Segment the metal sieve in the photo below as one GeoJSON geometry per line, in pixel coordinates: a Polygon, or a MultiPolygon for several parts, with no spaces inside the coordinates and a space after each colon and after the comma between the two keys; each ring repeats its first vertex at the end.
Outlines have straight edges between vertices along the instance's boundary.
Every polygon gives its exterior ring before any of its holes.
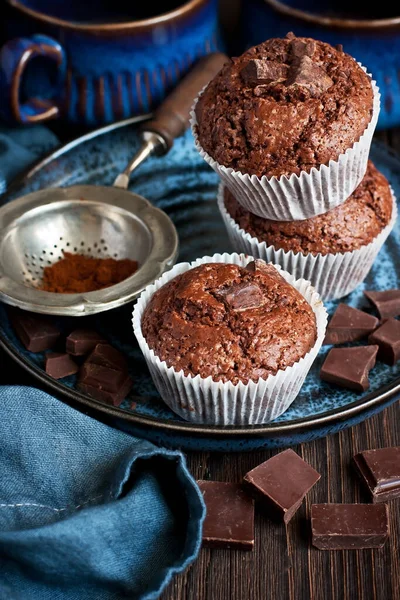
{"type": "Polygon", "coordinates": [[[12,201],[0,208],[0,299],[8,304],[35,312],[59,315],[81,316],[105,311],[126,303],[137,297],[145,287],[174,265],[178,252],[178,237],[175,227],[167,215],[144,198],[127,190],[130,174],[150,153],[165,154],[171,147],[174,139],[183,133],[188,125],[190,108],[197,93],[219,70],[227,58],[218,52],[201,60],[157,110],[152,119],[141,126],[142,146],[126,168],[116,179],[113,187],[83,185],[61,188],[49,188],[32,193],[12,201]],[[98,257],[128,258],[138,261],[139,267],[135,273],[120,283],[97,291],[77,294],[61,294],[39,290],[44,268],[63,258],[63,251],[98,257]]]}

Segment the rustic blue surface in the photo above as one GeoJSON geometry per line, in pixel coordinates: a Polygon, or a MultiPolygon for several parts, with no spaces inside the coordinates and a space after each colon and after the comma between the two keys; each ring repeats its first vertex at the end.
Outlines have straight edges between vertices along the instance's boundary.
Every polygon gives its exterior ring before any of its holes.
{"type": "MultiPolygon", "coordinates": [[[[319,380],[319,369],[329,348],[324,346],[312,369],[299,396],[287,412],[277,419],[274,425],[253,435],[226,432],[214,434],[211,427],[206,433],[193,434],[189,426],[181,431],[169,430],[167,425],[184,425],[182,421],[163,404],[156,391],[134,337],[130,323],[131,305],[113,311],[84,319],[59,319],[60,325],[66,333],[78,325],[96,328],[114,345],[127,355],[135,385],[130,397],[122,404],[122,408],[131,413],[161,420],[168,428],[145,427],[116,418],[115,424],[164,445],[196,449],[235,450],[285,446],[316,438],[348,426],[380,409],[395,398],[390,397],[356,415],[350,413],[329,423],[323,423],[313,418],[324,416],[331,411],[347,410],[353,403],[368,400],[371,395],[377,396],[385,385],[391,386],[400,375],[400,364],[390,367],[379,362],[370,374],[371,389],[364,395],[340,389],[319,380]],[[293,422],[295,426],[290,431],[280,428],[293,422]],[[131,408],[132,400],[137,404],[131,408]]],[[[178,140],[169,154],[162,158],[151,158],[141,166],[133,178],[131,188],[153,201],[170,215],[178,229],[181,246],[179,261],[191,260],[204,255],[231,250],[216,203],[217,177],[196,153],[190,132],[178,140]]],[[[88,141],[50,161],[11,193],[10,198],[49,186],[62,186],[81,183],[111,184],[118,170],[122,168],[137,146],[137,140],[134,128],[130,127],[113,131],[88,141]]],[[[352,306],[371,310],[363,296],[363,289],[385,289],[399,287],[400,243],[400,227],[397,225],[378,257],[365,283],[359,286],[345,301],[352,306]]],[[[43,374],[43,354],[33,354],[26,351],[13,332],[7,317],[6,308],[2,305],[0,309],[0,334],[10,348],[43,374]]],[[[374,145],[371,157],[388,178],[396,193],[400,197],[400,161],[381,145],[374,145]]],[[[71,377],[59,382],[60,387],[74,388],[75,378],[71,377]]],[[[328,313],[333,314],[337,302],[329,302],[328,313]]],[[[122,418],[126,413],[119,411],[122,418]]]]}

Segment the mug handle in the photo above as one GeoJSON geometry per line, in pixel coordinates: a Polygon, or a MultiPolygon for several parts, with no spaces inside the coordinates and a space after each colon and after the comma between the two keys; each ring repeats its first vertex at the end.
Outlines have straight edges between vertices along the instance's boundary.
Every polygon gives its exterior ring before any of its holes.
{"type": "Polygon", "coordinates": [[[20,123],[31,124],[57,118],[60,112],[60,108],[53,100],[36,97],[30,98],[23,103],[20,102],[20,89],[26,67],[31,60],[37,57],[46,57],[57,64],[57,76],[56,89],[61,91],[66,72],[66,57],[64,49],[56,40],[44,35],[34,35],[29,38],[16,38],[3,45],[0,52],[0,92],[7,104],[1,107],[4,116],[20,123]]]}

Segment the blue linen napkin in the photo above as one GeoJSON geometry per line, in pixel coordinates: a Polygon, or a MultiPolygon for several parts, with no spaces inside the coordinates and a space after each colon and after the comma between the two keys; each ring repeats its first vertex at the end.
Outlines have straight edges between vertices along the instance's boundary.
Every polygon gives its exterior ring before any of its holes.
{"type": "Polygon", "coordinates": [[[0,600],[69,600],[156,599],[174,574],[185,569],[199,551],[205,508],[201,494],[185,465],[185,460],[181,453],[157,448],[152,444],[111,428],[79,412],[42,391],[25,387],[3,386],[0,392],[0,600]]]}

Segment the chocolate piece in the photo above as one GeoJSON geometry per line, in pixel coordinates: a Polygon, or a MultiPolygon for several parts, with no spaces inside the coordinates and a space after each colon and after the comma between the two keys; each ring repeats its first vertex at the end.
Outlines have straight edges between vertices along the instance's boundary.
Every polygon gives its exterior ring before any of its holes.
{"type": "Polygon", "coordinates": [[[400,289],[393,289],[381,292],[371,291],[365,291],[364,294],[368,299],[376,308],[381,318],[381,319],[398,316],[400,315],[400,289]]]}
{"type": "Polygon", "coordinates": [[[48,318],[39,315],[17,310],[12,310],[10,314],[12,324],[19,338],[27,350],[35,353],[43,351],[54,347],[60,335],[60,331],[48,318]]]}
{"type": "Polygon", "coordinates": [[[390,365],[395,365],[400,358],[400,323],[397,319],[391,318],[385,322],[369,336],[368,341],[371,344],[376,344],[379,346],[378,355],[378,359],[390,365]]]}
{"type": "Polygon", "coordinates": [[[94,349],[85,362],[90,363],[101,365],[113,369],[126,372],[128,369],[126,360],[123,354],[121,353],[108,343],[98,343],[94,349]]]}
{"type": "Polygon", "coordinates": [[[72,375],[78,372],[79,368],[77,364],[73,361],[70,355],[66,353],[54,353],[56,352],[46,354],[45,359],[45,369],[46,373],[55,379],[58,379],[72,375]]]}
{"type": "Polygon", "coordinates": [[[363,346],[347,348],[334,348],[330,350],[322,366],[320,373],[321,379],[339,386],[361,392],[369,388],[368,372],[374,367],[378,350],[378,345],[372,346],[363,346]]]}
{"type": "Polygon", "coordinates": [[[82,383],[105,390],[112,393],[117,392],[124,383],[126,379],[127,375],[125,372],[113,369],[100,365],[85,362],[82,366],[79,373],[79,383],[82,383]]]}
{"type": "Polygon", "coordinates": [[[287,524],[300,506],[305,496],[320,478],[320,474],[292,450],[288,449],[274,456],[247,473],[244,478],[243,482],[247,489],[271,511],[273,516],[277,516],[287,524]]]}
{"type": "Polygon", "coordinates": [[[290,70],[289,76],[286,82],[286,86],[296,85],[300,85],[308,89],[313,97],[318,97],[329,89],[333,85],[333,81],[327,74],[324,69],[312,61],[309,56],[305,55],[293,64],[290,70]]]}
{"type": "Polygon", "coordinates": [[[104,342],[104,338],[96,331],[87,329],[76,329],[66,338],[66,351],[73,356],[82,356],[87,354],[93,350],[98,343],[104,342]]]}
{"type": "Polygon", "coordinates": [[[341,44],[336,44],[336,46],[335,47],[338,52],[343,52],[343,45],[341,44]]]}
{"type": "Polygon", "coordinates": [[[243,282],[231,286],[218,292],[218,293],[231,308],[235,311],[242,311],[257,308],[264,304],[264,298],[261,290],[257,284],[249,282],[250,283],[243,282]]]}
{"type": "Polygon", "coordinates": [[[311,507],[312,544],[322,550],[360,549],[365,548],[379,548],[383,546],[389,534],[388,510],[387,505],[359,504],[316,504],[311,507]]]}
{"type": "Polygon", "coordinates": [[[125,380],[121,386],[117,391],[113,392],[108,391],[99,387],[89,385],[83,382],[78,382],[78,389],[90,396],[102,402],[115,406],[119,406],[126,397],[130,391],[132,387],[132,380],[127,376],[125,380]]]}
{"type": "Polygon", "coordinates": [[[362,311],[351,307],[345,304],[341,303],[334,314],[328,325],[324,342],[324,344],[341,344],[356,341],[368,335],[375,330],[379,323],[377,318],[362,311]]]}
{"type": "Polygon", "coordinates": [[[305,56],[311,57],[315,54],[316,45],[314,40],[303,40],[299,38],[293,38],[290,44],[290,48],[291,52],[295,59],[300,59],[305,56]]]}
{"type": "Polygon", "coordinates": [[[284,81],[288,75],[289,71],[289,67],[285,64],[273,61],[269,61],[260,59],[250,59],[245,65],[240,72],[241,77],[246,84],[250,86],[255,86],[259,84],[266,84],[279,81],[284,81]]]}
{"type": "Polygon", "coordinates": [[[392,499],[400,497],[400,447],[389,447],[364,451],[354,456],[353,460],[360,476],[367,486],[371,494],[373,503],[385,502],[392,499]]]}
{"type": "Polygon", "coordinates": [[[197,482],[203,495],[206,506],[206,516],[203,526],[203,544],[210,547],[235,548],[246,550],[252,550],[254,545],[254,501],[245,493],[240,484],[201,480],[197,482]]]}
{"type": "Polygon", "coordinates": [[[132,387],[132,381],[125,371],[116,370],[97,364],[85,362],[79,372],[78,388],[87,394],[101,401],[117,406],[124,400],[132,387]]]}

